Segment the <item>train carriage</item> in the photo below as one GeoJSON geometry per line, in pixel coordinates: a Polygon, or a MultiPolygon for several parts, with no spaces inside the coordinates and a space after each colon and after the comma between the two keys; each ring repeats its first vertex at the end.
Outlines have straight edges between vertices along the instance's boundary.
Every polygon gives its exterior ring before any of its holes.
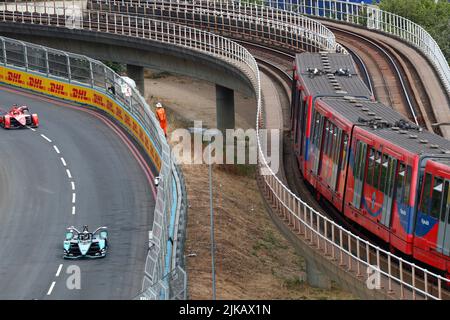
{"type": "Polygon", "coordinates": [[[420,165],[423,169],[421,190],[421,194],[418,203],[414,240],[414,257],[431,265],[436,268],[443,270],[447,270],[447,274],[450,274],[450,263],[449,259],[450,253],[450,194],[449,190],[450,186],[450,145],[447,144],[443,149],[442,145],[433,144],[433,148],[437,149],[442,154],[426,154],[422,156],[420,165]]]}
{"type": "Polygon", "coordinates": [[[382,120],[371,121],[358,115],[358,120],[361,124],[356,123],[351,145],[351,164],[347,180],[348,185],[345,201],[344,214],[403,253],[412,255],[417,259],[441,270],[450,271],[449,249],[448,224],[448,195],[450,172],[450,141],[427,131],[423,131],[390,108],[379,103],[380,108],[375,108],[375,104],[368,111],[372,116],[382,120]]]}
{"type": "Polygon", "coordinates": [[[317,66],[324,61],[324,54],[299,54],[296,59],[291,116],[295,150],[303,177],[317,192],[335,206],[342,214],[388,243],[391,247],[450,275],[450,141],[420,128],[391,108],[373,100],[372,96],[357,75],[340,77],[341,83],[330,90],[329,86],[332,70],[350,70],[348,60],[340,56],[336,64],[322,73],[317,66]],[[317,63],[312,71],[305,66],[317,63]]]}
{"type": "Polygon", "coordinates": [[[373,99],[373,96],[362,80],[357,75],[357,69],[352,59],[349,55],[338,53],[303,53],[297,55],[294,64],[294,71],[292,89],[291,128],[293,133],[294,143],[294,149],[302,172],[305,177],[309,177],[307,164],[311,162],[308,156],[310,150],[309,145],[311,134],[311,117],[315,100],[319,97],[345,96],[364,97],[368,99],[373,99]]]}

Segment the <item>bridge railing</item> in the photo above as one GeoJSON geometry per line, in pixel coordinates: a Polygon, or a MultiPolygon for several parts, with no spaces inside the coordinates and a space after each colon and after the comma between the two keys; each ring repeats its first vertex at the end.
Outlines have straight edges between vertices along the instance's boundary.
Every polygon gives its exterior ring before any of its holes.
{"type": "Polygon", "coordinates": [[[308,37],[323,48],[339,51],[346,51],[335,40],[334,34],[323,25],[306,17],[308,15],[363,26],[369,29],[380,31],[399,38],[416,48],[425,55],[434,67],[448,95],[450,96],[450,67],[438,44],[423,27],[405,18],[392,13],[381,10],[376,6],[339,0],[266,0],[262,1],[204,0],[179,1],[167,0],[154,1],[136,0],[89,0],[87,4],[102,11],[107,10],[130,14],[139,14],[156,17],[160,14],[162,18],[184,23],[194,23],[195,19],[191,18],[187,13],[201,13],[208,16],[208,22],[212,22],[217,26],[216,30],[223,31],[238,27],[230,20],[234,19],[254,24],[254,31],[261,32],[259,36],[264,37],[264,27],[271,24],[275,24],[275,29],[297,30],[286,36],[285,42],[289,43],[296,38],[291,35],[307,32],[308,37]]]}
{"type": "MultiPolygon", "coordinates": [[[[6,72],[0,76],[0,81],[52,95],[73,101],[84,103],[96,107],[104,103],[104,111],[111,110],[111,115],[119,115],[124,118],[125,124],[131,124],[132,118],[139,127],[124,126],[141,144],[144,150],[148,153],[161,179],[157,190],[157,194],[152,231],[153,235],[151,241],[146,264],[146,277],[149,284],[154,284],[164,278],[164,274],[166,255],[166,246],[169,237],[168,222],[170,216],[176,209],[179,219],[185,219],[186,206],[173,207],[172,198],[177,197],[185,197],[184,186],[175,165],[171,160],[170,148],[154,114],[137,89],[129,86],[124,79],[104,64],[91,58],[17,40],[0,37],[0,70],[2,66],[6,72]],[[21,78],[14,76],[20,71],[33,75],[33,79],[49,79],[48,83],[38,80],[24,82],[21,78]],[[103,95],[91,98],[85,89],[92,89],[103,95]],[[107,99],[117,102],[117,108],[109,103],[107,99]],[[67,83],[72,85],[72,91],[65,89],[67,83]],[[177,189],[173,188],[173,179],[177,180],[177,189]],[[172,194],[179,191],[179,195],[172,194]]],[[[44,21],[33,16],[33,23],[39,23],[44,21]]],[[[170,267],[176,268],[176,258],[170,267]]],[[[9,17],[18,22],[17,17],[13,15],[9,17]]],[[[180,271],[180,279],[186,275],[180,271]]]]}
{"type": "MultiPolygon", "coordinates": [[[[257,117],[256,122],[258,149],[258,171],[259,180],[272,204],[299,236],[320,252],[333,263],[338,262],[339,266],[363,282],[371,279],[368,270],[372,270],[382,278],[384,285],[379,288],[400,298],[412,298],[441,299],[445,293],[443,287],[448,281],[443,277],[418,266],[378,247],[350,232],[315,210],[291,191],[276,175],[264,153],[266,140],[262,130],[264,126],[264,109],[262,105],[260,75],[257,63],[254,58],[245,48],[226,38],[207,32],[162,21],[154,21],[140,17],[113,14],[102,12],[91,12],[89,21],[82,21],[79,27],[88,37],[90,32],[116,34],[131,38],[140,38],[185,48],[220,59],[240,68],[253,84],[257,102],[257,117]]],[[[28,24],[41,24],[54,27],[56,32],[59,28],[68,28],[64,22],[70,17],[58,15],[35,14],[20,12],[0,12],[0,21],[9,22],[13,21],[28,24]]],[[[160,288],[153,292],[167,292],[162,289],[170,286],[162,283],[160,288]]]]}
{"type": "Polygon", "coordinates": [[[203,0],[191,1],[186,0],[176,1],[167,0],[155,1],[119,0],[90,0],[86,3],[88,8],[94,10],[105,11],[153,18],[180,23],[206,30],[241,38],[245,36],[251,36],[270,41],[279,45],[289,46],[291,50],[302,51],[335,51],[346,52],[343,47],[336,43],[334,34],[322,24],[307,17],[296,13],[271,7],[261,6],[255,3],[226,1],[207,1],[203,0]]]}
{"type": "Polygon", "coordinates": [[[439,46],[430,34],[421,26],[405,18],[395,14],[381,10],[375,6],[362,3],[356,3],[340,0],[262,0],[266,6],[271,7],[278,8],[314,17],[320,17],[341,22],[360,25],[370,29],[382,32],[401,39],[416,48],[426,56],[435,69],[448,95],[450,96],[450,68],[448,62],[439,46]]]}
{"type": "Polygon", "coordinates": [[[336,43],[334,34],[322,24],[307,17],[288,11],[275,8],[265,7],[250,3],[239,3],[223,1],[147,1],[149,2],[129,0],[119,1],[100,0],[96,1],[87,1],[87,8],[83,7],[79,2],[70,7],[70,1],[62,2],[46,1],[28,4],[17,2],[7,4],[3,6],[9,12],[28,12],[41,13],[45,15],[63,14],[72,17],[75,24],[87,19],[84,9],[89,9],[93,12],[97,11],[130,15],[138,15],[143,17],[186,24],[190,26],[213,31],[219,31],[242,38],[246,36],[252,36],[256,35],[260,38],[288,47],[292,50],[301,51],[333,51],[346,52],[343,47],[336,43]]]}

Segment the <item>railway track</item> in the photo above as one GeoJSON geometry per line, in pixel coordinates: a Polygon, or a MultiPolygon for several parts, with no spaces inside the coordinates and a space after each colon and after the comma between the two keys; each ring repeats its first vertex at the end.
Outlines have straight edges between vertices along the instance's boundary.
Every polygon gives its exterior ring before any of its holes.
{"type": "MultiPolygon", "coordinates": [[[[292,62],[296,58],[294,54],[276,49],[266,47],[262,45],[247,41],[239,40],[233,40],[245,46],[250,53],[255,56],[258,62],[269,67],[270,67],[286,81],[290,82],[293,78],[291,77],[293,64],[292,62]]],[[[373,93],[373,83],[366,64],[360,56],[354,51],[346,47],[347,50],[352,56],[359,71],[359,73],[365,83],[371,92],[373,93]]]]}
{"type": "Polygon", "coordinates": [[[358,56],[360,60],[365,61],[368,72],[371,76],[373,87],[373,91],[377,100],[391,106],[417,124],[429,130],[441,135],[441,131],[430,124],[437,122],[432,111],[429,99],[413,65],[405,58],[403,54],[394,48],[380,41],[368,38],[360,34],[333,26],[327,26],[335,33],[337,41],[350,50],[353,56],[358,56]]]}

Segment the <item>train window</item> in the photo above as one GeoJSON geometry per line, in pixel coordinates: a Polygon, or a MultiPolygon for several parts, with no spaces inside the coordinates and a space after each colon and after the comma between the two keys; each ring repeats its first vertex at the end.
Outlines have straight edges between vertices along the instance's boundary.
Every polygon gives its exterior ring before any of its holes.
{"type": "Polygon", "coordinates": [[[434,184],[431,203],[431,216],[434,218],[439,219],[439,215],[441,206],[441,202],[443,190],[443,179],[435,177],[434,180],[434,184]]]}
{"type": "Polygon", "coordinates": [[[420,206],[420,211],[425,214],[428,214],[428,204],[430,199],[430,195],[432,178],[431,174],[427,173],[425,177],[425,181],[422,193],[421,201],[420,206]]]}
{"type": "Polygon", "coordinates": [[[320,135],[320,114],[317,112],[315,112],[315,122],[313,134],[313,138],[312,143],[317,146],[318,138],[320,135]]]}
{"type": "Polygon", "coordinates": [[[354,175],[356,178],[358,163],[359,165],[359,160],[358,156],[359,156],[360,143],[358,141],[355,145],[355,153],[353,167],[354,165],[353,172],[354,170],[354,175]]]}
{"type": "Polygon", "coordinates": [[[330,124],[329,140],[328,149],[328,153],[327,153],[329,156],[331,161],[333,147],[335,143],[334,139],[335,133],[335,127],[331,122],[330,124]]]}
{"type": "Polygon", "coordinates": [[[362,183],[364,177],[365,169],[365,163],[366,163],[365,159],[366,155],[366,151],[367,145],[361,143],[362,148],[361,148],[359,164],[359,171],[358,169],[359,174],[358,176],[362,183]]]}
{"type": "Polygon", "coordinates": [[[330,124],[328,120],[326,120],[325,132],[324,136],[325,136],[323,151],[326,155],[327,152],[325,151],[327,151],[329,138],[330,124]]]}
{"type": "Polygon", "coordinates": [[[337,165],[339,161],[340,150],[341,140],[341,131],[340,129],[336,127],[334,137],[334,152],[333,157],[335,165],[337,165]]]}
{"type": "Polygon", "coordinates": [[[326,153],[329,157],[330,155],[330,151],[332,147],[333,128],[333,126],[330,122],[329,124],[329,131],[327,137],[327,146],[326,153]]]}
{"type": "Polygon", "coordinates": [[[404,194],[405,181],[406,171],[406,167],[404,163],[400,163],[399,166],[397,177],[397,186],[396,197],[399,202],[402,202],[404,194]]]}
{"type": "Polygon", "coordinates": [[[359,177],[360,158],[360,157],[362,150],[362,144],[359,142],[357,142],[356,147],[355,162],[354,175],[357,180],[359,177]]]}
{"type": "Polygon", "coordinates": [[[397,159],[390,157],[389,158],[389,166],[387,179],[385,192],[391,199],[393,195],[393,194],[395,178],[397,163],[397,159]]]}
{"type": "Polygon", "coordinates": [[[323,141],[323,151],[326,155],[326,152],[328,144],[328,138],[329,128],[329,124],[328,120],[324,119],[325,125],[323,141]]]}
{"type": "Polygon", "coordinates": [[[379,189],[379,183],[381,171],[381,153],[380,151],[376,151],[375,154],[375,163],[373,177],[373,184],[374,188],[379,189]]]}
{"type": "Polygon", "coordinates": [[[361,142],[357,142],[356,146],[355,166],[354,170],[355,180],[354,191],[353,204],[356,208],[360,208],[361,204],[361,196],[363,188],[365,168],[366,153],[367,149],[367,145],[361,142]]]}
{"type": "Polygon", "coordinates": [[[410,192],[411,183],[412,173],[412,169],[410,165],[406,166],[406,170],[405,185],[405,189],[403,197],[403,204],[409,204],[410,192]]]}
{"type": "Polygon", "coordinates": [[[360,191],[361,187],[360,186],[359,173],[360,163],[363,146],[361,142],[357,141],[356,144],[354,163],[353,173],[354,175],[354,186],[353,203],[354,207],[359,208],[360,206],[360,197],[361,199],[360,191]]]}
{"type": "Polygon", "coordinates": [[[449,190],[449,181],[446,181],[445,184],[444,192],[444,196],[442,198],[442,203],[440,213],[440,220],[441,222],[445,222],[445,220],[446,210],[450,203],[449,202],[450,197],[449,190]]]}
{"type": "Polygon", "coordinates": [[[327,154],[329,155],[330,159],[331,160],[333,146],[334,144],[334,138],[333,140],[335,130],[335,126],[331,123],[330,122],[330,126],[329,139],[328,150],[327,154]]]}
{"type": "Polygon", "coordinates": [[[325,132],[324,125],[324,123],[326,120],[322,115],[318,113],[319,122],[316,139],[316,144],[318,148],[321,146],[322,142],[322,138],[325,132]]]}
{"type": "Polygon", "coordinates": [[[368,184],[371,185],[373,185],[373,176],[375,165],[375,150],[371,147],[369,151],[368,162],[368,166],[367,179],[366,179],[368,184]]]}
{"type": "Polygon", "coordinates": [[[313,144],[315,143],[315,139],[316,131],[318,126],[319,120],[316,113],[314,113],[311,125],[311,135],[310,140],[311,138],[311,144],[313,144]]]}
{"type": "Polygon", "coordinates": [[[383,193],[387,193],[386,186],[386,184],[388,172],[389,156],[385,155],[383,155],[382,158],[381,172],[380,181],[379,190],[385,192],[383,193]]]}
{"type": "Polygon", "coordinates": [[[343,144],[342,157],[342,168],[344,169],[346,165],[347,159],[347,155],[348,139],[348,135],[346,134],[344,134],[343,144]]]}

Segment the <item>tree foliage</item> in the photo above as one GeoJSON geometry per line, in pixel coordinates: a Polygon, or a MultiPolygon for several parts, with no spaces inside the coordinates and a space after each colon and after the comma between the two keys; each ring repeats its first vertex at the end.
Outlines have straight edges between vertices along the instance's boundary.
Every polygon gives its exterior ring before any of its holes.
{"type": "Polygon", "coordinates": [[[126,70],[125,65],[117,62],[109,61],[103,61],[103,63],[117,73],[120,74],[126,70]]]}
{"type": "Polygon", "coordinates": [[[400,15],[424,27],[436,41],[450,64],[450,3],[446,0],[381,0],[380,5],[380,9],[400,15]]]}

